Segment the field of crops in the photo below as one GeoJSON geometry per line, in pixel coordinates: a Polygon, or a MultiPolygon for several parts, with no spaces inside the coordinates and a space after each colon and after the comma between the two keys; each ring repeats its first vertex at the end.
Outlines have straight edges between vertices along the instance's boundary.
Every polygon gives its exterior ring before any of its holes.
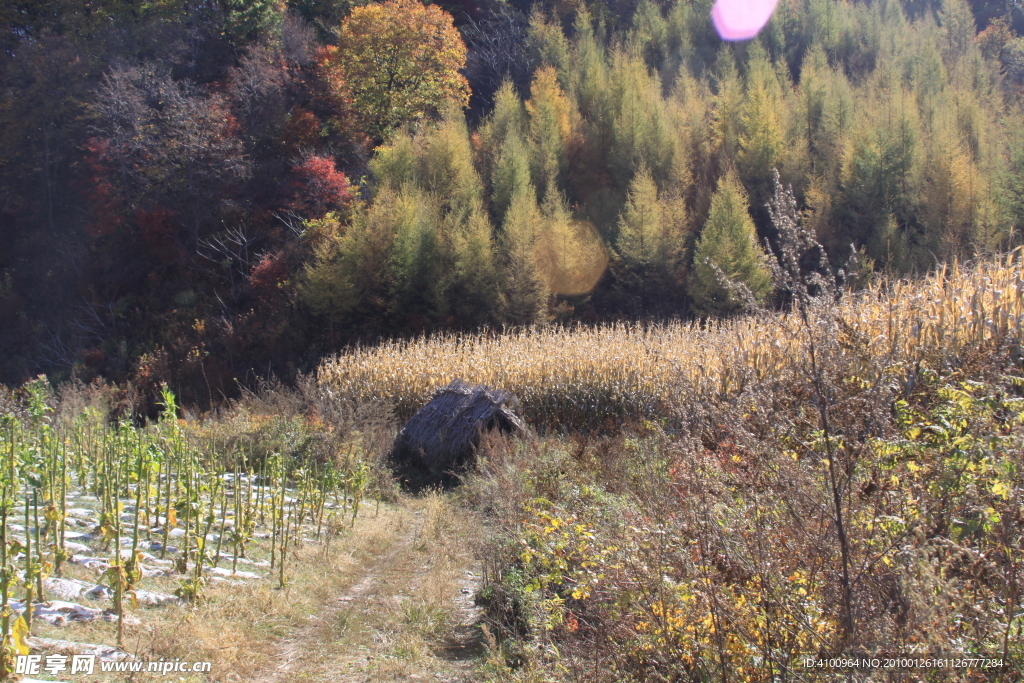
{"type": "Polygon", "coordinates": [[[210,583],[286,585],[292,552],[299,544],[324,542],[355,521],[370,472],[354,444],[342,457],[328,457],[309,448],[310,437],[301,417],[236,414],[236,424],[178,420],[174,394],[164,389],[162,420],[143,429],[126,421],[112,423],[105,414],[91,408],[62,412],[45,379],[38,379],[13,394],[0,394],[0,620],[4,646],[0,654],[0,680],[13,670],[15,654],[51,650],[78,652],[115,660],[131,657],[121,647],[126,627],[145,623],[147,608],[188,608],[202,603],[210,583]],[[39,628],[72,631],[82,623],[111,621],[110,643],[77,643],[73,634],[58,639],[36,638],[39,628]]]}
{"type": "Polygon", "coordinates": [[[1024,316],[1024,254],[1019,249],[1006,256],[946,267],[920,281],[882,281],[826,310],[813,311],[810,329],[797,316],[767,313],[713,324],[615,325],[573,328],[545,327],[494,334],[439,335],[350,350],[321,366],[318,381],[338,398],[394,405],[399,416],[405,418],[427,401],[436,389],[455,378],[511,389],[520,399],[526,419],[534,426],[596,427],[608,420],[643,419],[656,415],[674,401],[726,396],[748,382],[779,378],[795,363],[804,362],[808,334],[840,332],[846,343],[859,345],[865,357],[884,358],[896,363],[914,363],[928,355],[953,356],[997,338],[1019,337],[1024,316]],[[816,324],[815,317],[827,314],[837,325],[816,324]]]}

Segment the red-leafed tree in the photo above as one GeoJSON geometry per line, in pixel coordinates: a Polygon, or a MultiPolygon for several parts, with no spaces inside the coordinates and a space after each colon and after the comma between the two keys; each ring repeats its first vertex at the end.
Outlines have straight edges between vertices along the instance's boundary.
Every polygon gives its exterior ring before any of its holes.
{"type": "Polygon", "coordinates": [[[288,262],[287,254],[280,250],[264,253],[260,260],[252,270],[249,277],[249,283],[252,288],[261,295],[271,292],[292,275],[292,270],[288,262]]]}
{"type": "Polygon", "coordinates": [[[301,150],[314,147],[319,141],[320,122],[312,112],[297,106],[289,115],[282,138],[288,152],[295,153],[301,150]]]}
{"type": "MultiPolygon", "coordinates": [[[[223,211],[233,209],[232,199],[239,193],[241,183],[250,173],[250,165],[238,136],[238,122],[218,96],[204,93],[190,84],[173,80],[169,73],[151,65],[142,67],[115,68],[108,73],[100,90],[96,110],[101,141],[95,143],[106,165],[105,180],[116,189],[124,209],[131,212],[153,210],[157,205],[177,213],[192,242],[223,219],[223,211]]],[[[102,180],[96,187],[105,187],[102,180]]]]}
{"type": "Polygon", "coordinates": [[[182,250],[178,238],[178,234],[181,228],[177,213],[160,206],[148,210],[138,209],[135,213],[135,223],[138,228],[141,241],[149,248],[152,253],[162,260],[166,261],[181,255],[182,250]]]}
{"type": "Polygon", "coordinates": [[[337,170],[334,160],[326,156],[310,155],[292,169],[294,178],[293,183],[296,193],[293,208],[304,212],[310,217],[321,217],[328,211],[339,209],[351,199],[350,185],[346,176],[337,170]]]}

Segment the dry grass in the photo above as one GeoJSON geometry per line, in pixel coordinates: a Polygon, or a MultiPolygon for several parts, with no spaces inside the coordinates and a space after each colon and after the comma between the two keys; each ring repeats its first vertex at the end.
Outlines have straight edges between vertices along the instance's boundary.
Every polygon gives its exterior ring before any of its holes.
{"type": "Polygon", "coordinates": [[[415,675],[427,680],[440,673],[444,680],[458,680],[473,664],[450,656],[448,648],[468,613],[460,602],[480,530],[474,519],[463,519],[443,494],[431,493],[419,498],[404,498],[396,505],[382,504],[379,516],[370,511],[359,517],[353,529],[328,547],[311,545],[302,548],[293,560],[289,586],[281,591],[266,583],[243,587],[211,587],[208,603],[194,610],[153,611],[125,639],[139,657],[213,661],[211,681],[257,681],[261,683],[316,680],[347,681],[404,681],[415,675]]]}
{"type": "MultiPolygon", "coordinates": [[[[690,399],[717,398],[740,391],[746,383],[769,381],[782,375],[803,352],[805,331],[798,317],[779,314],[754,316],[703,326],[697,323],[644,326],[618,324],[588,328],[547,327],[518,330],[501,334],[441,335],[350,350],[320,367],[319,382],[336,396],[358,403],[379,402],[395,405],[399,416],[408,416],[428,400],[434,390],[456,378],[510,389],[520,398],[526,418],[536,426],[593,427],[611,421],[647,418],[671,405],[684,386],[690,399]]],[[[920,281],[881,282],[839,304],[838,316],[845,335],[858,340],[871,358],[911,364],[929,355],[956,356],[987,341],[1020,334],[1024,311],[1024,255],[1019,249],[1006,256],[948,266],[920,281]]]]}
{"type": "MultiPolygon", "coordinates": [[[[308,544],[296,548],[288,573],[288,587],[279,590],[270,579],[241,585],[209,584],[202,605],[184,607],[138,608],[135,612],[142,624],[125,627],[125,650],[144,660],[212,661],[211,674],[193,680],[224,681],[288,680],[292,662],[308,664],[338,658],[345,650],[337,647],[357,620],[335,619],[326,624],[329,638],[308,638],[312,629],[323,635],[325,614],[338,605],[337,600],[377,567],[380,559],[407,545],[419,526],[408,503],[398,506],[384,503],[376,516],[372,510],[357,519],[355,526],[328,544],[308,544]]],[[[36,635],[80,641],[113,644],[116,640],[116,625],[103,622],[76,625],[73,632],[43,624],[36,628],[36,635]]],[[[92,572],[75,565],[66,565],[65,577],[96,580],[92,572]]],[[[159,674],[136,674],[132,681],[159,680],[159,674]]]]}
{"type": "MultiPolygon", "coordinates": [[[[195,607],[169,607],[135,610],[143,623],[125,628],[125,649],[143,660],[180,658],[187,661],[212,661],[212,671],[203,681],[241,681],[272,680],[288,661],[295,637],[320,621],[322,612],[352,585],[360,580],[376,558],[394,548],[414,528],[407,509],[383,503],[377,516],[371,510],[357,519],[355,526],[329,544],[309,544],[297,548],[288,572],[289,582],[285,589],[276,589],[270,579],[239,586],[208,584],[205,603],[195,607]]],[[[81,641],[113,643],[116,639],[115,625],[100,622],[78,626],[71,635],[66,629],[42,628],[37,635],[81,641]]],[[[299,643],[302,652],[295,652],[296,658],[316,657],[310,646],[330,646],[335,640],[322,643],[299,643]]],[[[136,675],[133,681],[158,680],[160,675],[136,675]]],[[[70,565],[78,574],[89,573],[70,565]]]]}

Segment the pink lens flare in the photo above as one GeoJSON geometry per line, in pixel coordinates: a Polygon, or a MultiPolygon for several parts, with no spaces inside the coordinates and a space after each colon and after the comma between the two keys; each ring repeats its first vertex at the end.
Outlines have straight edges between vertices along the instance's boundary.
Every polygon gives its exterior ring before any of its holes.
{"type": "Polygon", "coordinates": [[[723,40],[730,41],[748,40],[756,36],[768,21],[777,5],[779,0],[716,0],[711,13],[712,20],[716,29],[723,40]]]}

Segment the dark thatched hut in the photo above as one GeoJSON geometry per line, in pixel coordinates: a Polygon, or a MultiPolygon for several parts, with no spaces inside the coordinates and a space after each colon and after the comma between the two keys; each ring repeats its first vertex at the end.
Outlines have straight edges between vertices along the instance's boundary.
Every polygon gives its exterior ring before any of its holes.
{"type": "Polygon", "coordinates": [[[512,410],[519,407],[517,398],[509,392],[480,385],[473,386],[457,378],[446,386],[437,390],[430,402],[414,415],[397,435],[391,450],[392,461],[399,463],[414,463],[429,470],[435,477],[442,477],[465,466],[474,455],[482,432],[496,429],[504,433],[527,434],[526,426],[512,410]]]}

